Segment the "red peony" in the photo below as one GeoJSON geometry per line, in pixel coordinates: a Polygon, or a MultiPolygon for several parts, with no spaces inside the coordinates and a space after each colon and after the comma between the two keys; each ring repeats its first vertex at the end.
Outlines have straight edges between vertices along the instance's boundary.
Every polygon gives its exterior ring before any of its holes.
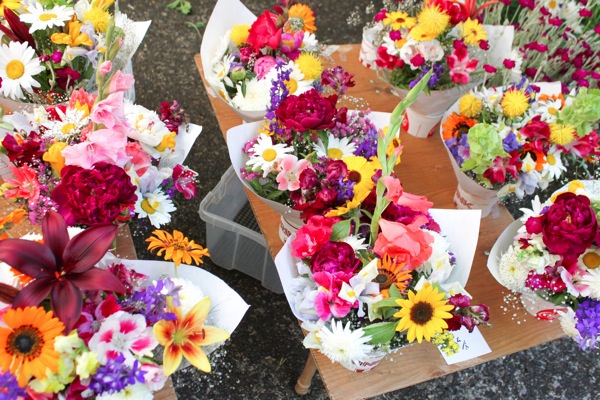
{"type": "Polygon", "coordinates": [[[361,260],[356,257],[354,250],[350,244],[343,242],[325,242],[315,254],[311,261],[311,269],[314,274],[320,272],[327,272],[333,274],[340,272],[344,274],[348,274],[352,273],[361,266],[361,260]]]}
{"type": "Polygon", "coordinates": [[[289,130],[303,131],[328,129],[334,126],[335,122],[334,118],[337,113],[336,107],[337,99],[337,95],[333,95],[326,97],[321,96],[316,89],[312,89],[298,96],[290,95],[281,102],[275,112],[277,118],[282,125],[289,130]]]}
{"type": "Polygon", "coordinates": [[[262,15],[258,16],[257,20],[253,23],[249,31],[249,35],[246,42],[249,44],[257,51],[267,46],[273,49],[277,49],[280,45],[282,32],[282,28],[278,29],[276,25],[277,15],[266,10],[262,15]]]}
{"type": "Polygon", "coordinates": [[[550,252],[567,257],[577,257],[585,251],[592,243],[598,234],[598,223],[595,213],[590,204],[590,198],[568,192],[559,195],[552,206],[543,214],[538,217],[532,217],[527,220],[525,225],[528,233],[533,234],[542,234],[544,243],[550,252]]]}
{"type": "Polygon", "coordinates": [[[131,179],[121,167],[103,162],[95,163],[92,169],[87,169],[77,166],[65,166],[61,172],[61,180],[52,193],[51,197],[58,205],[58,212],[62,215],[69,226],[76,224],[91,226],[107,223],[112,223],[118,219],[123,212],[129,213],[137,199],[135,186],[131,183],[131,179]]]}

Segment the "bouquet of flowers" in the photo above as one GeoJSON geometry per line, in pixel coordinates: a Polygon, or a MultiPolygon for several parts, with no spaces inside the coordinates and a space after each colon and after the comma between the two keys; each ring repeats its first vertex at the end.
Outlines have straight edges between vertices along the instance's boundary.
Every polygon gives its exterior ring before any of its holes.
{"type": "MultiPolygon", "coordinates": [[[[391,143],[395,141],[404,109],[415,98],[426,83],[425,78],[394,111],[388,132],[379,132],[376,162],[371,168],[375,173],[362,170],[351,170],[361,181],[373,183],[358,200],[347,199],[346,204],[325,216],[314,215],[291,237],[275,260],[288,300],[296,315],[304,321],[303,328],[309,331],[304,341],[305,347],[317,349],[333,361],[355,371],[366,371],[378,363],[386,354],[415,341],[431,341],[449,355],[458,352],[458,347],[450,331],[465,327],[470,331],[490,318],[486,305],[472,305],[470,296],[462,289],[469,271],[463,271],[462,279],[457,279],[456,257],[440,226],[445,217],[440,212],[435,219],[431,203],[424,197],[404,192],[401,183],[393,174],[398,152],[388,150],[391,143]]],[[[462,214],[462,227],[466,232],[473,228],[478,231],[478,215],[470,219],[462,214]]]]}
{"type": "Polygon", "coordinates": [[[489,199],[494,205],[497,198],[513,194],[520,198],[537,190],[545,190],[549,184],[561,178],[568,169],[572,169],[586,160],[596,165],[600,154],[598,133],[593,129],[600,119],[600,90],[581,88],[577,93],[565,96],[560,92],[560,85],[529,84],[524,80],[505,88],[481,88],[464,95],[449,112],[442,125],[441,132],[459,179],[460,197],[473,204],[472,198],[486,196],[460,188],[465,180],[472,180],[482,187],[494,190],[489,199]]]}
{"type": "Polygon", "coordinates": [[[537,313],[537,317],[546,319],[558,317],[566,334],[576,340],[583,350],[596,349],[600,336],[598,321],[600,314],[600,230],[598,221],[600,217],[600,181],[572,181],[566,188],[555,193],[552,197],[542,204],[537,197],[532,204],[532,209],[522,209],[524,215],[519,219],[522,224],[497,262],[497,279],[509,289],[550,302],[548,309],[537,313]]]}
{"type": "Polygon", "coordinates": [[[206,80],[216,94],[233,108],[246,121],[258,120],[263,118],[274,94],[275,85],[285,85],[289,94],[300,94],[319,86],[323,66],[320,47],[314,35],[316,30],[314,13],[309,6],[293,1],[287,1],[275,6],[273,11],[266,10],[256,18],[238,0],[220,0],[215,7],[204,34],[201,53],[206,80]],[[233,19],[231,24],[226,23],[233,19]]]}
{"type": "Polygon", "coordinates": [[[501,1],[497,7],[490,8],[486,14],[486,22],[514,26],[513,53],[499,66],[485,66],[487,73],[491,74],[489,86],[503,86],[520,79],[520,74],[535,82],[561,82],[563,93],[568,94],[571,90],[583,87],[598,87],[600,83],[600,63],[597,58],[600,47],[600,38],[598,25],[600,9],[597,2],[590,2],[578,0],[559,0],[555,1],[521,1],[517,2],[501,1]]]}
{"type": "Polygon", "coordinates": [[[239,322],[248,306],[221,280],[197,268],[179,265],[181,261],[201,263],[207,251],[175,230],[174,235],[158,230],[150,240],[150,246],[166,252],[175,264],[175,276],[169,272],[169,263],[119,260],[106,254],[116,236],[117,228],[114,224],[99,225],[80,232],[70,239],[66,223],[59,214],[49,211],[43,220],[43,243],[26,239],[6,239],[0,241],[0,290],[2,310],[0,320],[0,377],[11,398],[42,398],[50,399],[73,398],[106,399],[123,398],[152,399],[152,393],[161,389],[169,376],[180,366],[183,356],[192,366],[209,373],[211,369],[207,354],[228,338],[239,322]],[[220,306],[211,308],[211,302],[220,306]]]}
{"type": "Polygon", "coordinates": [[[114,69],[111,60],[100,62],[97,78],[100,89],[98,95],[79,89],[72,91],[66,104],[35,108],[33,113],[15,113],[2,118],[2,149],[10,162],[10,176],[5,176],[5,182],[1,187],[1,195],[8,199],[14,199],[25,207],[33,224],[39,224],[48,210],[57,210],[70,225],[92,226],[97,224],[125,222],[134,216],[148,220],[156,228],[170,221],[170,215],[176,208],[172,200],[176,192],[181,192],[187,200],[196,195],[195,178],[198,174],[181,164],[202,128],[186,122],[186,115],[176,102],[172,105],[163,102],[159,114],[124,100],[124,92],[133,85],[133,77],[114,69]]]}
{"type": "Polygon", "coordinates": [[[0,29],[4,35],[0,49],[0,93],[5,99],[0,104],[14,110],[19,107],[17,103],[6,100],[11,99],[20,102],[42,104],[56,104],[66,102],[73,90],[79,89],[94,90],[94,73],[97,68],[100,55],[110,53],[115,69],[124,70],[147,31],[150,22],[137,23],[128,19],[126,15],[119,12],[116,4],[112,7],[114,1],[80,0],[76,2],[51,2],[31,1],[23,4],[19,1],[3,3],[0,12],[2,23],[0,29]],[[105,35],[118,34],[122,43],[119,47],[107,48],[104,41],[105,35]]]}

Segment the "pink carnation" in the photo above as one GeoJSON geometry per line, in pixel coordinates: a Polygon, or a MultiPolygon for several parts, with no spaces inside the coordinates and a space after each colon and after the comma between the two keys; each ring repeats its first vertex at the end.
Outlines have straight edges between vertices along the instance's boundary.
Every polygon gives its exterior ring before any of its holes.
{"type": "Polygon", "coordinates": [[[296,237],[292,243],[292,253],[295,258],[308,258],[315,254],[321,247],[324,243],[328,242],[332,232],[332,227],[334,223],[335,219],[315,215],[310,218],[303,227],[300,228],[296,233],[296,237]]]}

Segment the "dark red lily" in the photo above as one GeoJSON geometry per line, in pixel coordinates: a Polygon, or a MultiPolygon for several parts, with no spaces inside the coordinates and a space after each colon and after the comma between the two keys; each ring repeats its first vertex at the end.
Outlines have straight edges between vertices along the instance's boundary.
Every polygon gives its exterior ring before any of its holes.
{"type": "Polygon", "coordinates": [[[67,230],[67,226],[62,216],[53,211],[48,211],[42,223],[43,244],[23,239],[7,239],[0,241],[0,260],[34,279],[15,296],[12,303],[13,307],[36,306],[50,295],[51,306],[55,314],[65,325],[65,333],[69,333],[80,317],[83,303],[82,290],[101,290],[124,293],[125,288],[118,278],[108,271],[95,267],[110,248],[117,234],[117,226],[112,224],[99,225],[89,228],[70,239],[67,230]]]}
{"type": "Polygon", "coordinates": [[[36,44],[33,36],[29,33],[29,29],[26,24],[24,24],[14,12],[8,8],[4,6],[4,16],[10,28],[8,28],[0,24],[0,30],[9,37],[12,41],[16,41],[21,43],[26,42],[36,51],[36,44]]]}

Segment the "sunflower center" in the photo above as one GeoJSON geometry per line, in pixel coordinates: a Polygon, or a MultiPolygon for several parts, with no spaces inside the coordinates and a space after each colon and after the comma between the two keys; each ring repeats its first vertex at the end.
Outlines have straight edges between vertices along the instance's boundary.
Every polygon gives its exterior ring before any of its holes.
{"type": "Polygon", "coordinates": [[[361,174],[357,171],[352,170],[354,171],[349,171],[348,177],[348,181],[349,180],[353,182],[358,183],[361,181],[361,174]]]}
{"type": "Polygon", "coordinates": [[[411,309],[410,316],[411,321],[419,325],[424,325],[428,323],[432,319],[434,310],[430,303],[421,301],[414,304],[411,309]]]}
{"type": "Polygon", "coordinates": [[[154,214],[156,211],[158,204],[157,202],[153,202],[151,203],[148,199],[144,199],[141,203],[141,208],[148,214],[154,214]]]}
{"type": "Polygon", "coordinates": [[[296,80],[294,79],[289,79],[284,82],[288,90],[289,90],[290,94],[294,94],[297,90],[298,88],[298,84],[296,80]]]}
{"type": "Polygon", "coordinates": [[[271,148],[267,148],[269,149],[264,150],[262,154],[263,159],[268,162],[274,161],[277,155],[277,151],[271,148]]]}
{"type": "Polygon", "coordinates": [[[327,150],[327,154],[329,158],[334,159],[341,159],[343,155],[343,153],[340,149],[336,148],[331,148],[327,150]]]}
{"type": "Polygon", "coordinates": [[[9,78],[14,80],[18,79],[24,75],[25,67],[23,63],[21,61],[17,60],[12,60],[6,64],[6,73],[9,78]]]}
{"type": "Polygon", "coordinates": [[[39,16],[39,20],[42,21],[49,21],[58,17],[56,14],[50,13],[44,13],[39,16]]]}
{"type": "Polygon", "coordinates": [[[8,337],[6,351],[13,356],[17,356],[33,358],[37,357],[41,352],[44,342],[42,334],[39,329],[30,325],[24,325],[15,329],[8,337]]]}

